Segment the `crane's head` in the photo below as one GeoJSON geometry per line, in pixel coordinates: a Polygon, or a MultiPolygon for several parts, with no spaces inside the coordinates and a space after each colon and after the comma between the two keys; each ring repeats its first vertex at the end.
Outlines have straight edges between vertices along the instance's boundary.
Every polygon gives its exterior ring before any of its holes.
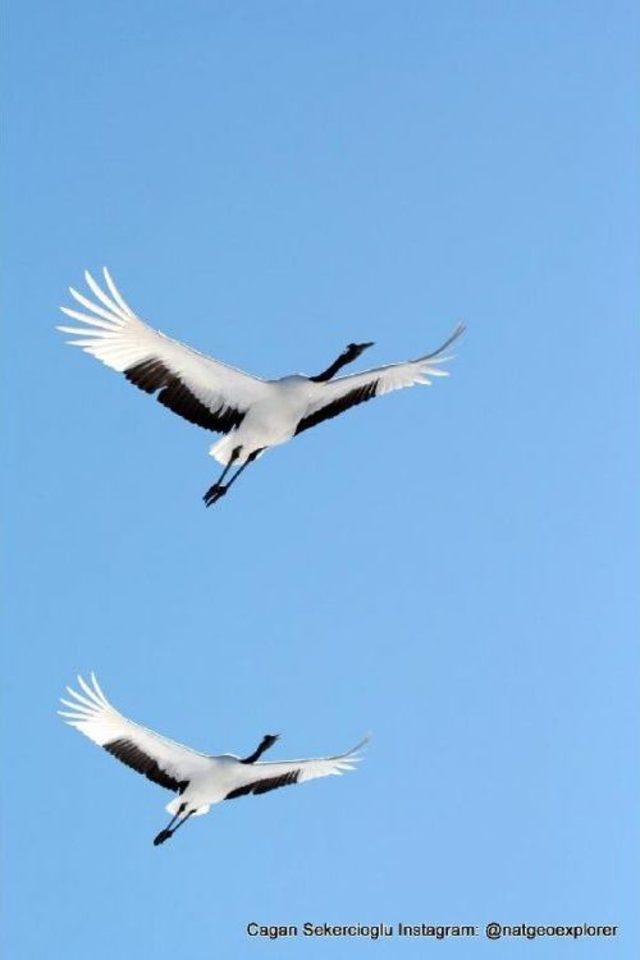
{"type": "Polygon", "coordinates": [[[329,380],[344,366],[352,362],[360,356],[365,350],[373,345],[373,342],[359,343],[361,344],[350,343],[345,349],[328,368],[321,373],[309,379],[315,382],[325,382],[329,380]]]}
{"type": "Polygon", "coordinates": [[[341,356],[345,358],[344,362],[347,363],[351,362],[359,357],[365,350],[374,345],[374,342],[359,343],[361,344],[350,343],[341,356]]]}

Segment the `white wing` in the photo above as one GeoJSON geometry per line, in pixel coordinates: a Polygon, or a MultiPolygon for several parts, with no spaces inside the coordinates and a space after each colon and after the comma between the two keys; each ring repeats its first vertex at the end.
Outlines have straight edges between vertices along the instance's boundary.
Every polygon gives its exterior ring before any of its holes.
{"type": "Polygon", "coordinates": [[[210,762],[206,756],[160,735],[124,717],[110,704],[99,686],[95,676],[91,673],[91,686],[80,675],[77,679],[83,694],[67,686],[72,700],[60,699],[67,709],[58,711],[65,721],[128,766],[165,788],[183,793],[191,779],[210,768],[210,762]]]}
{"type": "Polygon", "coordinates": [[[444,354],[447,348],[464,333],[465,327],[460,323],[447,340],[436,350],[431,353],[413,360],[372,369],[361,373],[337,378],[328,382],[315,384],[315,395],[295,430],[297,434],[328,419],[332,418],[356,405],[395,390],[420,384],[431,384],[431,378],[449,376],[448,371],[440,369],[439,365],[453,358],[444,354]]]}
{"type": "Polygon", "coordinates": [[[259,762],[246,765],[240,773],[247,781],[228,793],[225,799],[230,799],[249,794],[258,795],[280,787],[330,775],[340,775],[345,772],[352,770],[361,759],[359,752],[369,740],[368,736],[344,754],[323,758],[305,759],[281,762],[259,762]]]}
{"type": "Polygon", "coordinates": [[[264,396],[268,389],[264,381],[197,352],[149,327],[129,307],[116,287],[108,271],[104,267],[104,278],[109,294],[105,292],[89,273],[85,272],[86,282],[99,304],[70,288],[71,295],[88,313],[61,307],[62,312],[84,326],[79,327],[59,326],[60,331],[74,335],[75,339],[66,342],[79,347],[116,371],[124,373],[129,380],[145,392],[153,394],[159,391],[157,398],[161,403],[191,422],[208,429],[224,433],[239,425],[250,406],[264,396]]]}

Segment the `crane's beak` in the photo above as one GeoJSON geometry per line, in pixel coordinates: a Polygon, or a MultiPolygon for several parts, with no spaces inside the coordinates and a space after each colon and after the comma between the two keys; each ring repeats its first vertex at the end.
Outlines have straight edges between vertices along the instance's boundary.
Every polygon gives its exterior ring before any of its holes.
{"type": "Polygon", "coordinates": [[[358,357],[368,348],[374,345],[374,342],[367,342],[359,344],[349,344],[348,349],[354,359],[358,357]]]}

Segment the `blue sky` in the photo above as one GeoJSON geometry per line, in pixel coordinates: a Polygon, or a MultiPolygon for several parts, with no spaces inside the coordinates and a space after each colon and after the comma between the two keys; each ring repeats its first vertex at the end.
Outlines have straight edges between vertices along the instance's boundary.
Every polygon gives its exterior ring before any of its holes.
{"type": "MultiPolygon", "coordinates": [[[[563,956],[631,957],[637,953],[637,561],[637,278],[638,12],[627,2],[326,2],[42,3],[9,3],[7,248],[5,262],[6,619],[4,828],[5,936],[10,960],[134,957],[350,956],[368,948],[360,942],[260,944],[245,937],[246,922],[588,922],[620,924],[617,941],[562,943],[563,956]],[[460,318],[470,327],[448,380],[361,408],[264,457],[220,506],[206,513],[199,499],[219,468],[205,455],[211,438],[136,392],[116,375],[64,345],[53,329],[67,286],[105,262],[140,314],[175,337],[265,377],[320,369],[350,340],[375,340],[365,360],[385,363],[431,349],[460,318]],[[223,805],[157,850],[150,840],[165,822],[166,792],[129,772],[56,720],[56,699],[76,672],[92,670],[124,713],[209,753],[249,751],[266,730],[283,734],[273,759],[340,751],[371,729],[375,738],[358,773],[223,805]]],[[[375,948],[387,956],[423,956],[432,944],[392,941],[375,948]]],[[[559,945],[510,943],[509,956],[557,957],[559,945]]],[[[457,958],[497,949],[480,939],[444,947],[457,958]]]]}

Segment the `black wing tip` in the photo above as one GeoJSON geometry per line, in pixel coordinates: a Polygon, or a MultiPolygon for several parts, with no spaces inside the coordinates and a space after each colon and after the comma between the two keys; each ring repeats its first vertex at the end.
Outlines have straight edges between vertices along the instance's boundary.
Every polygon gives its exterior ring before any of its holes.
{"type": "Polygon", "coordinates": [[[355,388],[343,396],[331,402],[308,416],[301,419],[296,428],[296,435],[326,420],[334,417],[354,406],[367,401],[376,396],[379,379],[377,378],[362,386],[355,388]]]}
{"type": "Polygon", "coordinates": [[[275,789],[297,783],[300,775],[300,769],[295,769],[279,776],[267,778],[255,781],[233,790],[225,796],[225,800],[232,799],[247,795],[260,795],[275,789]]]}
{"type": "Polygon", "coordinates": [[[205,429],[225,434],[240,425],[245,416],[244,412],[223,404],[216,410],[211,410],[196,397],[186,384],[159,359],[152,357],[132,365],[123,371],[126,379],[143,391],[150,394],[156,394],[159,402],[188,421],[205,429]]]}
{"type": "Polygon", "coordinates": [[[103,747],[106,751],[128,767],[143,775],[153,782],[169,790],[182,794],[189,784],[188,780],[179,781],[165,772],[156,761],[142,750],[132,741],[125,737],[121,737],[104,744],[103,747]]]}

